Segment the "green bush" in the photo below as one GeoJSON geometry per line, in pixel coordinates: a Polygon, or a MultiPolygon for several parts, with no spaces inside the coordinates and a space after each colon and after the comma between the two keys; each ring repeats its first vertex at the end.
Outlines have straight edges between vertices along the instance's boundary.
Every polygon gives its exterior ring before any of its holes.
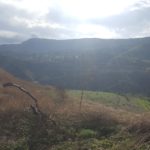
{"type": "Polygon", "coordinates": [[[81,129],[78,135],[80,138],[91,138],[96,137],[97,134],[96,131],[89,129],[81,129]]]}

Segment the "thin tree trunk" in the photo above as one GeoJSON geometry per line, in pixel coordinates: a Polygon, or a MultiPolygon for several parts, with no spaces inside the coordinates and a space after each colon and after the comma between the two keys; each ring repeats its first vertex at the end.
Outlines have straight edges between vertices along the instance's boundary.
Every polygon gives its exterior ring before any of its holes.
{"type": "Polygon", "coordinates": [[[82,88],[81,94],[80,103],[80,107],[79,108],[80,112],[81,112],[83,100],[84,92],[84,90],[82,88]]]}

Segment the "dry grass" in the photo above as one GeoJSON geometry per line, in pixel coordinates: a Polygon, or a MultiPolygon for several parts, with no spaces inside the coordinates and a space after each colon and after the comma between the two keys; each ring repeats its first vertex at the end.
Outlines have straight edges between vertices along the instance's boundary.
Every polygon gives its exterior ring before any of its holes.
{"type": "Polygon", "coordinates": [[[129,132],[133,134],[137,137],[137,143],[135,144],[137,148],[138,147],[143,144],[145,143],[149,143],[150,145],[150,113],[145,113],[141,114],[138,118],[133,120],[131,124],[130,122],[130,124],[127,129],[128,129],[129,132]]]}
{"type": "MultiPolygon", "coordinates": [[[[50,87],[51,86],[44,87],[40,85],[36,84],[33,84],[29,82],[20,80],[14,77],[8,73],[1,69],[0,70],[0,85],[4,84],[4,83],[8,82],[12,82],[18,84],[26,89],[32,93],[39,101],[38,101],[41,108],[43,110],[48,112],[53,106],[54,104],[53,99],[52,101],[53,97],[51,94],[52,93],[55,91],[54,88],[50,87]]],[[[13,88],[15,87],[4,88],[1,86],[0,87],[0,111],[15,110],[23,110],[29,107],[32,103],[32,99],[24,93],[23,93],[17,89],[13,88]]]]}
{"type": "MultiPolygon", "coordinates": [[[[128,131],[133,132],[139,135],[141,135],[141,137],[145,137],[142,141],[150,140],[150,113],[140,114],[138,114],[119,109],[115,109],[110,107],[107,107],[101,104],[94,102],[87,101],[83,103],[81,111],[79,109],[79,99],[67,96],[65,92],[66,91],[49,86],[43,86],[38,84],[34,84],[30,82],[20,80],[14,77],[8,73],[1,69],[0,70],[0,84],[6,83],[7,82],[11,82],[16,83],[20,85],[29,91],[39,100],[38,102],[41,110],[46,113],[50,115],[57,115],[60,120],[64,119],[69,120],[73,122],[79,122],[83,121],[88,122],[99,124],[109,125],[118,124],[118,123],[128,127],[128,131]]],[[[32,100],[28,96],[17,89],[13,88],[6,88],[0,87],[0,112],[20,111],[24,111],[24,110],[29,108],[32,103],[32,100]]]]}
{"type": "MultiPolygon", "coordinates": [[[[88,101],[84,101],[82,107],[81,111],[80,113],[79,106],[80,101],[79,99],[67,96],[63,90],[59,89],[49,86],[43,86],[38,84],[34,84],[30,82],[20,80],[14,77],[8,73],[1,69],[0,70],[0,84],[6,83],[7,82],[11,82],[16,83],[20,85],[29,91],[39,100],[38,102],[41,110],[49,114],[58,114],[67,118],[79,118],[79,116],[88,116],[92,115],[94,118],[94,114],[98,115],[103,117],[103,119],[110,120],[110,118],[113,118],[113,120],[117,120],[119,122],[130,122],[133,118],[137,118],[139,116],[136,114],[121,110],[118,109],[116,110],[110,107],[107,107],[102,104],[101,104],[94,102],[88,101]]],[[[0,111],[19,110],[19,111],[24,110],[29,108],[29,107],[32,103],[32,99],[17,89],[11,87],[7,88],[0,87],[0,111]]]]}

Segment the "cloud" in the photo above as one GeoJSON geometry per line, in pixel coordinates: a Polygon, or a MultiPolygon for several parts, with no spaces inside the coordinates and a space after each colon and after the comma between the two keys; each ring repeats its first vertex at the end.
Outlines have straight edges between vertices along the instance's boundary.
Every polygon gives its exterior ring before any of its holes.
{"type": "Polygon", "coordinates": [[[0,13],[0,19],[1,17],[0,24],[0,36],[0,43],[4,43],[3,42],[7,43],[11,41],[14,42],[19,42],[32,37],[34,36],[39,37],[47,38],[60,39],[79,38],[84,37],[97,36],[98,34],[91,32],[98,32],[95,30],[95,26],[88,25],[84,25],[82,21],[78,19],[72,18],[65,14],[61,9],[57,8],[53,8],[49,9],[49,12],[43,17],[35,16],[35,15],[23,10],[10,5],[11,4],[0,4],[0,9],[2,13],[0,13]],[[93,30],[91,31],[87,31],[91,29],[93,30]]]}
{"type": "Polygon", "coordinates": [[[19,43],[25,39],[25,36],[20,33],[10,31],[6,30],[0,30],[0,44],[11,43],[19,43]]]}
{"type": "Polygon", "coordinates": [[[134,10],[143,8],[150,7],[150,1],[148,0],[141,0],[139,1],[133,5],[132,6],[131,10],[134,10]]]}
{"type": "MultiPolygon", "coordinates": [[[[126,38],[131,37],[150,36],[150,14],[149,16],[150,8],[150,0],[137,0],[138,2],[131,6],[126,11],[122,11],[122,13],[118,14],[108,17],[97,17],[94,19],[82,19],[77,17],[73,17],[68,13],[62,9],[57,0],[52,0],[50,4],[48,0],[43,0],[42,4],[40,0],[32,0],[31,4],[30,3],[31,0],[0,0],[0,43],[6,43],[11,42],[9,43],[19,42],[35,36],[43,38],[63,39],[74,38],[90,37],[105,38],[126,38]],[[37,4],[37,7],[30,7],[30,5],[37,4]]],[[[84,6],[83,9],[84,12],[84,6]]]]}
{"type": "Polygon", "coordinates": [[[118,15],[113,16],[102,19],[97,19],[89,21],[94,24],[101,25],[102,25],[110,29],[110,30],[112,29],[116,31],[116,33],[121,33],[119,34],[123,37],[129,38],[127,37],[135,37],[150,36],[150,14],[149,16],[150,9],[150,5],[148,5],[149,3],[146,1],[140,1],[142,2],[138,3],[130,8],[131,9],[118,15]]]}
{"type": "Polygon", "coordinates": [[[37,37],[62,39],[65,38],[69,38],[73,37],[74,32],[75,20],[66,16],[61,11],[60,9],[53,7],[55,8],[49,9],[49,10],[46,15],[41,17],[41,16],[35,13],[32,13],[16,7],[16,6],[9,4],[4,3],[0,3],[0,43],[7,43],[11,41],[14,42],[19,42],[29,38],[33,37],[33,35],[37,37]],[[70,24],[74,24],[73,26],[70,24]]]}
{"type": "Polygon", "coordinates": [[[23,39],[25,39],[25,35],[23,35],[22,31],[26,30],[25,29],[25,28],[18,23],[15,19],[16,17],[21,18],[28,18],[30,20],[31,18],[29,14],[25,11],[19,9],[15,9],[17,8],[10,6],[12,5],[0,3],[0,43],[4,43],[2,42],[6,41],[6,43],[11,41],[14,42],[18,42],[22,40],[23,39]]]}

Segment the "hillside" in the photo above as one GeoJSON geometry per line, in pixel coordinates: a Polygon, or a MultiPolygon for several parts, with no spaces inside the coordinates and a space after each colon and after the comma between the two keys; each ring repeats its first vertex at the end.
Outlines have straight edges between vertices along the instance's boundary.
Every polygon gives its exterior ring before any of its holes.
{"type": "Polygon", "coordinates": [[[32,98],[20,90],[14,87],[8,87],[4,88],[3,85],[4,84],[9,82],[14,83],[20,86],[31,93],[37,99],[40,106],[41,111],[48,112],[50,112],[51,108],[54,108],[55,102],[58,98],[61,102],[62,99],[61,98],[61,90],[51,86],[44,86],[19,79],[15,77],[9,73],[2,69],[0,69],[0,111],[15,111],[13,110],[21,111],[25,109],[29,109],[31,105],[34,105],[32,98]]]}
{"type": "Polygon", "coordinates": [[[141,38],[137,39],[107,39],[109,40],[101,39],[85,39],[63,40],[37,39],[30,39],[20,44],[0,45],[0,66],[13,74],[18,77],[24,79],[38,82],[44,84],[49,84],[60,87],[64,88],[73,89],[78,89],[95,90],[109,92],[138,94],[141,95],[149,95],[150,91],[150,47],[150,38],[141,38]]]}
{"type": "Polygon", "coordinates": [[[96,150],[126,150],[130,149],[141,150],[149,150],[150,144],[150,124],[149,120],[150,114],[149,115],[150,102],[145,97],[135,97],[127,95],[119,95],[111,93],[84,91],[83,99],[81,108],[80,109],[81,91],[67,91],[50,86],[45,86],[18,79],[2,69],[0,69],[0,140],[0,149],[3,150],[67,150],[65,149],[76,150],[78,149],[83,150],[87,149],[96,150]],[[30,97],[16,88],[12,87],[7,87],[5,88],[1,85],[8,82],[16,83],[32,93],[38,100],[38,103],[41,111],[39,114],[35,114],[30,107],[33,103],[30,97]],[[118,105],[118,99],[119,99],[122,105],[118,105]],[[134,106],[139,103],[138,107],[134,106]],[[128,103],[126,98],[129,98],[128,103]]]}
{"type": "MultiPolygon", "coordinates": [[[[119,110],[121,109],[124,110],[131,112],[141,113],[142,112],[149,112],[150,110],[150,101],[149,97],[143,97],[130,95],[122,94],[118,94],[107,92],[103,92],[95,91],[97,92],[89,91],[83,91],[83,101],[85,102],[90,101],[95,103],[99,103],[109,107],[112,107],[119,110]]],[[[70,95],[79,99],[80,99],[82,91],[76,90],[69,90],[68,93],[70,95]]]]}

